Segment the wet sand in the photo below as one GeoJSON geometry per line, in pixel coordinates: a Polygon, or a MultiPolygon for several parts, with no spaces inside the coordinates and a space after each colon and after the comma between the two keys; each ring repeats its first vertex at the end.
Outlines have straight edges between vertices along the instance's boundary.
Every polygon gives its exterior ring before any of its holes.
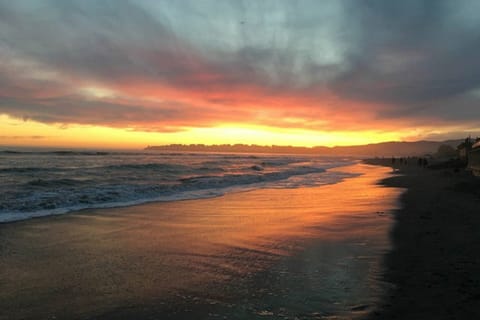
{"type": "Polygon", "coordinates": [[[148,204],[125,208],[81,211],[77,213],[0,225],[0,319],[266,319],[311,319],[360,317],[375,310],[388,285],[382,279],[381,261],[389,248],[388,236],[392,223],[391,214],[398,204],[398,199],[403,189],[382,187],[377,182],[389,175],[390,168],[359,164],[351,167],[338,169],[364,174],[334,185],[296,189],[265,189],[208,199],[148,204]]]}
{"type": "MultiPolygon", "coordinates": [[[[405,166],[397,163],[395,167],[398,174],[382,182],[388,186],[408,188],[401,198],[403,208],[395,213],[395,224],[392,234],[393,249],[386,257],[385,263],[386,271],[384,280],[392,284],[392,288],[388,294],[382,308],[367,318],[374,319],[480,319],[480,179],[473,177],[463,170],[455,170],[437,165],[435,170],[417,167],[416,163],[405,166]]],[[[383,165],[391,165],[389,160],[378,160],[368,162],[383,165]]]]}

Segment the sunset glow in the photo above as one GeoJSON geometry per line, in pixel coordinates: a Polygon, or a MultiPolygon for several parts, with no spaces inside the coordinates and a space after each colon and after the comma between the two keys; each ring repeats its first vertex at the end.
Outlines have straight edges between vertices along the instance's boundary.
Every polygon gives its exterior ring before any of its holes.
{"type": "Polygon", "coordinates": [[[480,214],[480,0],[0,0],[0,320],[75,319],[79,320],[146,319],[268,319],[480,319],[480,309],[473,304],[480,296],[480,214]]]}
{"type": "Polygon", "coordinates": [[[178,143],[192,144],[200,142],[206,144],[247,144],[270,145],[280,142],[280,145],[303,146],[310,147],[320,145],[330,146],[341,145],[357,145],[382,141],[391,141],[399,138],[395,134],[370,131],[353,132],[331,131],[326,132],[279,128],[262,127],[234,125],[205,128],[186,128],[182,131],[165,133],[138,131],[126,128],[112,128],[101,126],[78,125],[74,124],[67,126],[49,125],[31,121],[26,122],[2,116],[0,128],[3,132],[8,132],[9,136],[2,136],[2,141],[7,145],[58,147],[72,145],[76,147],[84,145],[87,140],[90,147],[137,149],[148,145],[178,143]]]}
{"type": "Polygon", "coordinates": [[[435,19],[423,20],[422,15],[408,16],[408,24],[425,24],[426,34],[411,33],[402,44],[394,41],[407,32],[401,15],[386,28],[378,28],[387,6],[377,5],[364,10],[355,10],[356,2],[317,2],[301,1],[296,5],[289,1],[244,2],[240,7],[234,2],[198,2],[140,1],[136,3],[104,3],[68,1],[62,6],[18,1],[2,3],[0,25],[0,146],[27,145],[77,147],[139,148],[154,144],[189,143],[217,144],[234,143],[273,145],[315,146],[354,145],[396,140],[459,138],[480,133],[479,83],[474,75],[479,69],[476,51],[465,44],[475,37],[480,25],[468,12],[475,12],[462,4],[447,8],[435,19]],[[442,38],[430,35],[441,25],[449,46],[442,38]],[[457,21],[459,14],[466,18],[457,21]]]}

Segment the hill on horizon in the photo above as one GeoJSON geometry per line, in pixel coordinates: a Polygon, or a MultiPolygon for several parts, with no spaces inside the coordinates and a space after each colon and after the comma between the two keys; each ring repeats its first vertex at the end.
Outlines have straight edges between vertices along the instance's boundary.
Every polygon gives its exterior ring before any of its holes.
{"type": "Polygon", "coordinates": [[[223,152],[246,153],[272,153],[295,154],[311,154],[339,156],[354,156],[377,157],[404,156],[423,156],[427,154],[435,154],[441,145],[447,145],[455,148],[465,139],[454,139],[456,140],[436,141],[423,141],[405,142],[395,141],[353,146],[337,146],[331,147],[321,146],[309,147],[279,146],[275,145],[267,146],[239,144],[206,145],[202,144],[174,144],[158,146],[148,146],[144,150],[153,151],[194,152],[223,152]]]}

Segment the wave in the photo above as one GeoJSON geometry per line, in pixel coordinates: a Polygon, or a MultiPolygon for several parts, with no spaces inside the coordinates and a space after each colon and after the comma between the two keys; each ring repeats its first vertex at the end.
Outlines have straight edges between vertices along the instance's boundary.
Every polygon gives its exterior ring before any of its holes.
{"type": "Polygon", "coordinates": [[[51,179],[47,180],[43,179],[38,179],[32,180],[26,183],[26,185],[36,187],[60,187],[69,186],[84,185],[92,182],[92,180],[61,178],[62,179],[51,179]]]}
{"type": "Polygon", "coordinates": [[[51,172],[49,171],[54,171],[58,170],[54,168],[36,167],[8,167],[6,168],[0,168],[0,173],[33,173],[42,171],[51,172]]]}
{"type": "Polygon", "coordinates": [[[304,175],[314,173],[320,173],[325,172],[325,168],[305,167],[296,168],[284,171],[261,174],[235,174],[220,176],[202,176],[179,179],[186,185],[196,185],[197,188],[222,188],[234,185],[245,185],[264,182],[272,182],[285,179],[297,175],[304,175]]]}
{"type": "Polygon", "coordinates": [[[206,166],[204,162],[201,167],[191,167],[179,164],[159,163],[145,163],[143,164],[117,164],[113,165],[99,166],[71,167],[15,167],[0,168],[0,173],[16,174],[16,173],[20,174],[25,173],[32,174],[48,172],[54,173],[70,171],[77,171],[81,172],[94,171],[102,172],[102,170],[127,171],[135,172],[148,171],[155,171],[159,173],[165,173],[196,172],[223,172],[226,170],[219,166],[206,166]]]}
{"type": "Polygon", "coordinates": [[[296,188],[337,182],[349,175],[327,174],[325,168],[300,166],[283,171],[275,172],[257,172],[250,174],[227,174],[219,176],[211,175],[201,175],[182,178],[162,184],[132,184],[127,180],[120,184],[100,184],[92,180],[82,180],[66,178],[56,179],[36,179],[28,182],[29,188],[34,188],[36,192],[11,193],[4,196],[5,200],[0,203],[0,222],[9,222],[34,217],[66,213],[83,209],[121,207],[156,201],[167,201],[206,198],[220,196],[226,193],[244,191],[261,188],[296,188]]]}
{"type": "Polygon", "coordinates": [[[179,170],[177,171],[189,169],[184,165],[175,164],[161,163],[145,163],[143,164],[128,164],[110,165],[102,167],[98,167],[96,168],[101,168],[117,170],[160,170],[164,171],[173,170],[179,170]]]}
{"type": "Polygon", "coordinates": [[[96,156],[103,156],[112,154],[110,152],[90,151],[72,151],[66,150],[68,151],[54,151],[44,152],[48,154],[62,155],[66,156],[73,155],[77,155],[96,156]]]}
{"type": "Polygon", "coordinates": [[[50,150],[46,151],[34,150],[27,151],[23,150],[0,150],[0,154],[9,155],[48,155],[71,156],[106,156],[110,155],[135,156],[140,155],[156,157],[160,155],[165,157],[188,156],[192,157],[219,156],[223,156],[225,159],[230,158],[240,159],[238,158],[253,159],[258,159],[258,156],[246,154],[240,155],[233,153],[214,153],[208,154],[197,152],[170,152],[166,151],[156,152],[148,151],[150,152],[142,151],[95,151],[63,150],[50,150]]]}
{"type": "Polygon", "coordinates": [[[1,154],[3,165],[0,169],[0,176],[4,183],[0,185],[0,222],[19,220],[29,217],[64,213],[82,209],[124,206],[153,201],[164,201],[190,199],[218,196],[227,193],[263,188],[294,188],[334,183],[345,177],[339,175],[337,170],[329,172],[330,168],[348,165],[353,162],[329,157],[308,157],[267,155],[207,154],[130,153],[126,156],[113,152],[109,154],[98,152],[66,150],[56,151],[43,151],[39,153],[26,153],[22,150],[11,155],[1,154]],[[107,156],[89,157],[94,154],[107,156]]]}
{"type": "Polygon", "coordinates": [[[296,163],[301,163],[307,161],[304,159],[293,159],[287,158],[285,159],[271,159],[265,160],[260,163],[263,166],[267,166],[276,167],[283,166],[296,163]]]}
{"type": "MultiPolygon", "coordinates": [[[[76,151],[68,150],[46,151],[28,151],[6,150],[0,150],[0,154],[6,154],[21,155],[25,154],[26,155],[39,155],[43,154],[48,155],[53,155],[68,156],[75,155],[96,156],[104,156],[112,154],[112,152],[94,151],[76,151]]],[[[116,153],[119,154],[126,154],[124,153],[116,153]]]]}

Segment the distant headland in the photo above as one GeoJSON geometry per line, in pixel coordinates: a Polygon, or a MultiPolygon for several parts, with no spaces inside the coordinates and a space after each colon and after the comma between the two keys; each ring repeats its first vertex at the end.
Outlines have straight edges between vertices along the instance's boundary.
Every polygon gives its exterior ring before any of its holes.
{"type": "Polygon", "coordinates": [[[353,146],[340,146],[330,147],[322,146],[308,147],[286,146],[273,145],[269,146],[238,144],[204,145],[206,144],[175,144],[156,146],[149,146],[144,149],[150,151],[185,152],[214,152],[237,153],[267,153],[290,154],[308,154],[340,156],[410,156],[432,154],[436,153],[441,145],[446,145],[455,148],[464,140],[459,138],[459,140],[435,141],[397,142],[387,142],[372,144],[353,146]]]}

